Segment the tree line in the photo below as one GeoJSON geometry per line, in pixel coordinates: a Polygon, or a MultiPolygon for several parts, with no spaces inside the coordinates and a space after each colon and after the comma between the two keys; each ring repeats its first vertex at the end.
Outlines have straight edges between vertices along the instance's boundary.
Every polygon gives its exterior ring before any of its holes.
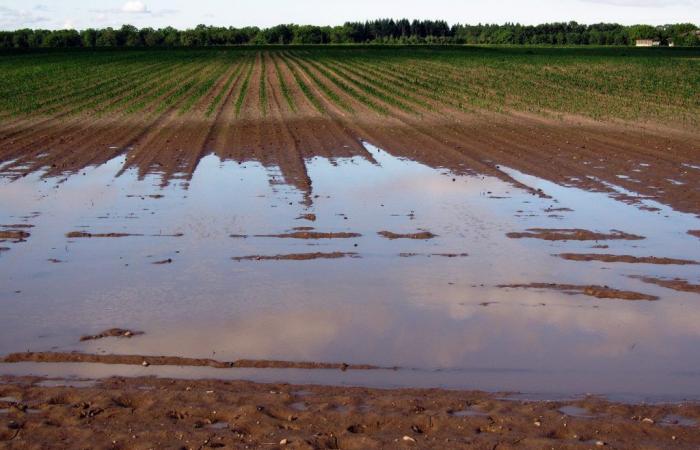
{"type": "Polygon", "coordinates": [[[180,30],[170,27],[157,29],[151,28],[137,28],[131,25],[125,25],[120,28],[87,29],[80,31],[71,29],[61,30],[24,29],[12,31],[0,31],[0,48],[139,47],[179,47],[288,44],[492,44],[519,45],[634,45],[636,39],[648,39],[657,40],[663,45],[672,43],[677,46],[700,46],[700,31],[696,25],[688,23],[659,26],[641,25],[626,26],[606,23],[587,25],[574,22],[551,23],[536,25],[505,24],[449,25],[446,21],[381,19],[364,22],[348,22],[339,26],[324,26],[284,24],[262,29],[257,27],[234,28],[200,25],[192,29],[180,30]]]}

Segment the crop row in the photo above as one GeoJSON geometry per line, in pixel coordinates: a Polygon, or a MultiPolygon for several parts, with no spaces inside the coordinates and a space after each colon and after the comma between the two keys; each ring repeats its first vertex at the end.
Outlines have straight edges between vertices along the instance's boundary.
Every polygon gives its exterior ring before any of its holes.
{"type": "Polygon", "coordinates": [[[118,115],[163,114],[171,110],[182,116],[197,114],[210,118],[217,110],[229,108],[234,117],[265,118],[280,107],[294,114],[309,110],[321,115],[340,110],[344,114],[375,114],[383,116],[438,114],[481,109],[501,111],[510,110],[576,114],[598,118],[650,119],[668,123],[697,124],[700,110],[700,58],[690,53],[671,53],[667,56],[636,54],[632,57],[607,53],[562,51],[509,52],[501,49],[332,48],[292,49],[189,49],[168,51],[78,52],[14,55],[0,62],[0,120],[35,116],[43,118],[118,115]]]}

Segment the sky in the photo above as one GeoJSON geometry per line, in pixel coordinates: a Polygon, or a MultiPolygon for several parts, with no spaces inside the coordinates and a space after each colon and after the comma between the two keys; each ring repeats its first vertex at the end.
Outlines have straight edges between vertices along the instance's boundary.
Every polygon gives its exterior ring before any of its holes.
{"type": "Polygon", "coordinates": [[[640,23],[656,25],[669,23],[688,22],[700,24],[700,0],[507,0],[493,1],[473,0],[359,0],[346,1],[324,0],[41,0],[0,0],[0,29],[36,28],[57,29],[65,28],[116,27],[126,23],[141,27],[156,27],[173,26],[181,29],[194,27],[198,24],[239,27],[252,25],[263,27],[284,23],[327,25],[337,25],[345,22],[380,18],[443,19],[451,23],[496,23],[515,22],[526,24],[574,20],[580,23],[614,22],[628,25],[640,23]]]}

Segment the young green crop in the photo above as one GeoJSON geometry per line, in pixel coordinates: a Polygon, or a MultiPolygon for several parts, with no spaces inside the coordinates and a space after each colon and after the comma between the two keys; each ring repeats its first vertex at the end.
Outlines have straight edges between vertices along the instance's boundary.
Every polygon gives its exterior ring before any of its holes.
{"type": "Polygon", "coordinates": [[[281,107],[293,114],[301,109],[295,94],[300,92],[322,114],[328,114],[330,104],[352,114],[366,107],[386,116],[397,110],[410,114],[434,113],[458,110],[523,111],[548,115],[571,114],[601,119],[641,120],[686,128],[700,126],[700,49],[679,49],[500,47],[436,47],[328,46],[324,47],[272,47],[263,49],[239,48],[95,51],[58,51],[6,54],[0,60],[0,130],[28,117],[38,121],[84,116],[95,117],[128,114],[160,114],[173,108],[183,115],[200,113],[209,118],[228,104],[238,118],[246,101],[254,73],[260,83],[255,93],[260,118],[281,107]],[[285,97],[282,106],[270,100],[273,92],[285,97]],[[231,71],[231,61],[241,62],[231,71]]]}
{"type": "Polygon", "coordinates": [[[267,100],[266,71],[266,64],[265,55],[261,53],[260,57],[261,65],[261,72],[259,88],[259,94],[260,110],[263,117],[267,116],[267,106],[268,98],[267,100]]]}
{"type": "Polygon", "coordinates": [[[282,60],[286,67],[290,71],[298,86],[304,95],[307,99],[320,113],[324,114],[326,113],[325,109],[317,97],[313,93],[309,87],[304,81],[296,70],[292,65],[287,59],[283,57],[282,60]]]}
{"type": "Polygon", "coordinates": [[[235,112],[237,118],[239,115],[246,97],[251,76],[255,65],[254,61],[251,61],[250,65],[246,74],[246,76],[242,84],[235,106],[235,112]]]}
{"type": "Polygon", "coordinates": [[[288,87],[283,77],[276,57],[273,54],[272,58],[274,65],[275,70],[277,77],[277,81],[280,87],[282,93],[291,111],[296,112],[296,106],[290,92],[288,87]]]}

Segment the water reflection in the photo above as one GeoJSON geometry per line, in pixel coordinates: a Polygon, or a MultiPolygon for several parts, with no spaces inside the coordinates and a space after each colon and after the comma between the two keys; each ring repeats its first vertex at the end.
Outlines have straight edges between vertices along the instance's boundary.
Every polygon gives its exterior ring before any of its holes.
{"type": "MultiPolygon", "coordinates": [[[[696,296],[642,283],[628,275],[679,277],[698,282],[697,267],[566,261],[552,255],[564,252],[605,253],[697,259],[697,241],[685,231],[700,228],[699,219],[658,205],[659,211],[645,211],[602,195],[560,186],[506,168],[510,176],[533,189],[543,189],[546,199],[492,177],[461,176],[396,157],[367,144],[371,158],[313,159],[305,162],[313,188],[313,204],[304,201],[308,193],[286,184],[269,183],[270,169],[253,162],[239,164],[209,156],[203,158],[185,191],[179,185],[162,186],[158,179],[129,171],[114,177],[125,164],[122,157],[63,180],[42,180],[37,174],[0,185],[0,223],[27,221],[35,225],[27,242],[9,244],[10,250],[0,255],[0,303],[0,352],[52,349],[206,357],[229,360],[243,358],[361,363],[458,373],[498,373],[509,389],[540,385],[542,379],[561,392],[625,390],[624,378],[636,377],[639,390],[646,382],[669,384],[681,375],[692,378],[700,376],[700,312],[696,296]],[[595,242],[549,242],[505,238],[506,233],[534,227],[621,230],[647,237],[641,241],[609,241],[605,250],[593,249],[595,242]],[[605,285],[657,295],[660,302],[642,303],[568,295],[557,291],[498,289],[496,285],[535,282],[605,285]],[[231,261],[234,256],[356,251],[361,258],[301,261],[231,261]],[[360,233],[358,238],[310,240],[253,237],[287,232],[298,226],[311,226],[317,231],[360,233]],[[144,330],[145,336],[80,343],[79,336],[113,327],[144,330]],[[438,236],[431,240],[385,239],[376,234],[380,229],[405,234],[427,229],[438,236]],[[121,238],[67,239],[68,231],[144,234],[121,238]],[[400,257],[404,254],[467,253],[468,257],[400,257]],[[317,216],[314,222],[296,219],[311,212],[317,216]],[[148,237],[180,233],[183,237],[148,237]],[[151,264],[171,258],[172,264],[151,264]]],[[[473,388],[494,388],[486,376],[463,375],[473,388]]],[[[692,382],[683,382],[680,394],[698,394],[692,382]]]]}

